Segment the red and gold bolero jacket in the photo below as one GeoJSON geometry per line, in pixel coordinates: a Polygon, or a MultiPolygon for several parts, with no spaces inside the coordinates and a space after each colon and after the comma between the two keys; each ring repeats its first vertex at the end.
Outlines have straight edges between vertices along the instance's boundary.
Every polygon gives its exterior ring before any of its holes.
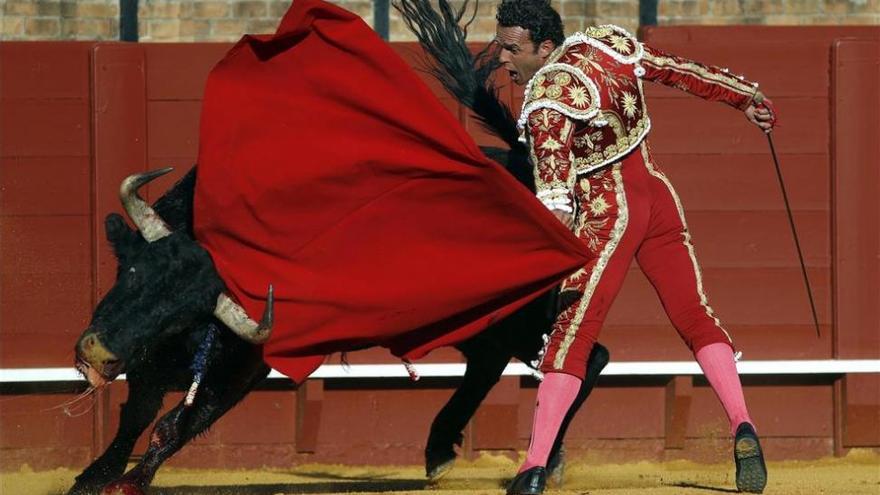
{"type": "Polygon", "coordinates": [[[659,82],[712,101],[720,101],[742,110],[764,100],[756,85],[730,73],[725,69],[704,65],[668,54],[643,44],[621,27],[610,25],[587,28],[585,32],[572,35],[552,53],[545,64],[528,83],[521,115],[518,124],[524,139],[528,136],[535,168],[538,196],[549,208],[572,212],[573,204],[571,193],[577,174],[588,173],[624,157],[644,140],[651,127],[642,87],[642,80],[659,82]]]}

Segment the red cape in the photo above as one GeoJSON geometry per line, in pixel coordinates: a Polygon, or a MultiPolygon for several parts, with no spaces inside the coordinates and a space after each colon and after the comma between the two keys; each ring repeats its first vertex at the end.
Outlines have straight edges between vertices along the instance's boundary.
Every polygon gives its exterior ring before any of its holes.
{"type": "Polygon", "coordinates": [[[245,36],[214,68],[208,78],[201,119],[199,166],[195,200],[195,234],[209,252],[230,292],[254,319],[260,319],[269,283],[274,284],[276,297],[275,328],[263,350],[266,361],[299,383],[318,366],[325,354],[377,345],[387,346],[398,356],[417,359],[434,348],[466,339],[546,290],[587,262],[580,242],[501,167],[485,158],[464,129],[406,64],[358,16],[320,0],[296,0],[270,39],[245,36]]]}

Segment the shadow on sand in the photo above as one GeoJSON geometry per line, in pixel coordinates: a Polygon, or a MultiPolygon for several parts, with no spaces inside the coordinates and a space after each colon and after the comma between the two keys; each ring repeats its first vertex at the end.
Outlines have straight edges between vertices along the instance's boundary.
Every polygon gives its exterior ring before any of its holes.
{"type": "Polygon", "coordinates": [[[681,488],[686,488],[703,490],[716,492],[727,493],[739,493],[739,491],[735,489],[717,487],[711,486],[701,485],[693,483],[681,482],[676,483],[663,483],[664,486],[669,486],[681,488]]]}
{"type": "Polygon", "coordinates": [[[332,481],[317,482],[233,485],[197,486],[184,485],[169,487],[154,487],[150,492],[159,495],[239,495],[243,493],[250,495],[308,494],[317,494],[347,492],[366,492],[371,493],[424,490],[428,481],[421,479],[389,479],[381,477],[347,477],[326,473],[302,473],[298,476],[332,481]]]}

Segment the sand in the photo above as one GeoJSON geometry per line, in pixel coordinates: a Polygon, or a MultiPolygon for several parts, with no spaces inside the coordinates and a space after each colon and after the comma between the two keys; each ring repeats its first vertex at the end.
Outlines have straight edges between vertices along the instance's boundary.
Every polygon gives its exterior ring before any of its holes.
{"type": "MultiPolygon", "coordinates": [[[[484,456],[472,462],[459,461],[454,469],[434,487],[426,484],[421,466],[380,466],[301,465],[284,470],[273,469],[240,471],[161,469],[150,493],[160,495],[220,495],[247,494],[266,495],[365,493],[426,493],[440,495],[479,494],[502,494],[504,484],[515,470],[515,462],[502,456],[484,456]]],[[[735,493],[732,464],[699,464],[687,461],[659,463],[645,462],[626,464],[591,464],[574,459],[569,462],[563,489],[548,489],[547,494],[567,495],[687,495],[735,493]]],[[[790,461],[769,463],[769,484],[764,493],[770,495],[880,495],[880,455],[871,451],[853,450],[844,458],[830,458],[814,461],[790,461]]],[[[70,487],[77,472],[68,469],[34,472],[25,466],[17,472],[0,473],[0,493],[7,495],[43,495],[64,493],[70,487]]]]}

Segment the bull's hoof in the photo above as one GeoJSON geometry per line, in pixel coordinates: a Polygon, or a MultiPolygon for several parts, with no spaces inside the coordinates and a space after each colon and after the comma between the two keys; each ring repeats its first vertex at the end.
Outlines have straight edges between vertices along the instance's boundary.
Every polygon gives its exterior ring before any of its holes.
{"type": "Polygon", "coordinates": [[[454,454],[450,457],[442,459],[436,459],[426,462],[426,477],[430,483],[436,483],[447,474],[451,471],[454,466],[456,458],[454,454]]]}
{"type": "Polygon", "coordinates": [[[564,482],[565,460],[565,449],[563,445],[549,460],[547,466],[547,485],[554,488],[561,488],[564,482]]]}
{"type": "Polygon", "coordinates": [[[104,488],[100,495],[145,495],[145,492],[139,487],[131,483],[122,481],[123,482],[113,482],[104,487],[104,488]]]}
{"type": "Polygon", "coordinates": [[[74,486],[67,492],[67,495],[99,495],[104,487],[108,483],[120,478],[123,474],[124,463],[123,462],[118,470],[107,466],[114,461],[109,462],[97,462],[89,467],[76,477],[74,486]]]}
{"type": "Polygon", "coordinates": [[[434,483],[438,482],[438,481],[449,473],[455,465],[455,460],[454,458],[426,468],[425,476],[427,476],[429,482],[434,483]]]}
{"type": "Polygon", "coordinates": [[[101,492],[102,486],[97,486],[82,484],[78,483],[68,491],[66,495],[99,495],[101,492]]]}
{"type": "Polygon", "coordinates": [[[77,480],[74,486],[68,491],[66,495],[100,495],[102,492],[102,488],[106,485],[106,481],[102,482],[84,481],[77,480]]]}

